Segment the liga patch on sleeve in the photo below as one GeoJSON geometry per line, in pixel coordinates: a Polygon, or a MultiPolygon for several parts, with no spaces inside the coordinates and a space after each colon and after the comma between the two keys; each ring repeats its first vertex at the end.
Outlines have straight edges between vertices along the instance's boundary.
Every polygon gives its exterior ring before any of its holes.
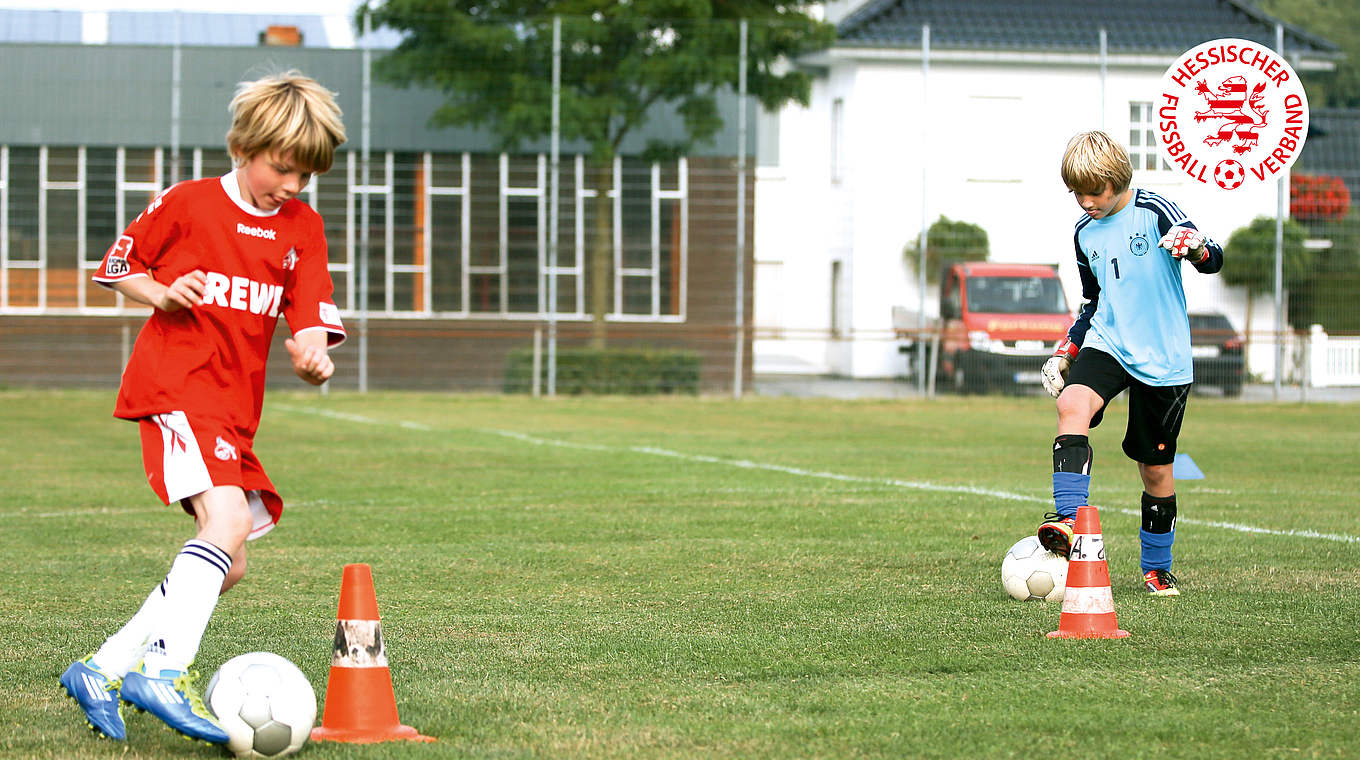
{"type": "Polygon", "coordinates": [[[337,327],[343,327],[339,310],[334,303],[322,302],[319,305],[319,317],[323,323],[337,327]]]}

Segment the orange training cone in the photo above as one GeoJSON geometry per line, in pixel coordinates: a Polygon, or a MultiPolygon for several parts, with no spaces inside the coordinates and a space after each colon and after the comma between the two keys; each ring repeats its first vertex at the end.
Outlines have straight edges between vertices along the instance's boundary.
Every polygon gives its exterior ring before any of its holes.
{"type": "Polygon", "coordinates": [[[1046,635],[1051,638],[1121,638],[1129,636],[1129,632],[1118,628],[1111,592],[1110,580],[1097,509],[1093,506],[1080,506],[1077,511],[1059,629],[1046,635]]]}
{"type": "Polygon", "coordinates": [[[356,743],[373,743],[399,740],[434,741],[433,737],[423,736],[414,728],[400,724],[381,629],[371,571],[367,564],[348,564],[344,566],[332,660],[325,699],[322,725],[313,729],[309,738],[315,741],[332,741],[356,743]]]}

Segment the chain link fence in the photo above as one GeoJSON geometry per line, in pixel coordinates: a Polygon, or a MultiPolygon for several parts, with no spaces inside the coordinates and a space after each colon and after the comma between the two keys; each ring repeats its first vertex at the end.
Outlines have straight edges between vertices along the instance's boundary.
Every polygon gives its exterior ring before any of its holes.
{"type": "MultiPolygon", "coordinates": [[[[942,21],[877,46],[845,39],[794,64],[751,53],[789,29],[731,21],[641,22],[627,33],[591,17],[490,25],[513,38],[449,48],[450,60],[411,72],[391,56],[396,34],[369,34],[352,48],[206,46],[149,27],[143,44],[6,43],[4,88],[11,112],[0,141],[0,385],[114,386],[147,311],[90,282],[91,271],[126,224],[172,182],[228,173],[226,104],[237,81],[296,67],[338,92],[350,137],[331,172],[315,179],[301,197],[326,219],[331,274],[351,338],[338,351],[334,388],[543,393],[612,392],[745,393],[757,373],[892,378],[923,391],[1032,392],[1043,359],[1080,304],[1069,234],[1078,209],[1054,182],[1062,143],[1075,131],[1100,127],[1126,143],[1137,166],[1134,183],[1174,197],[1228,249],[1221,282],[1189,292],[1198,381],[1231,397],[1255,383],[1316,387],[1360,385],[1360,253],[1354,197],[1360,187],[1360,120],[1354,112],[1313,108],[1308,143],[1289,176],[1282,229],[1283,289],[1274,290],[1276,206],[1265,191],[1246,207],[1181,186],[1156,147],[1155,83],[1171,54],[1126,71],[1133,31],[1084,36],[1063,47],[980,56],[942,21]],[[767,111],[756,103],[784,69],[804,72],[812,81],[810,106],[767,111]],[[678,91],[655,60],[682,52],[726,84],[678,91]],[[1026,321],[1017,335],[991,334],[963,323],[988,298],[991,321],[1026,321]],[[1020,227],[1043,230],[1038,245],[1019,242],[1020,227]],[[606,46],[627,44],[629,53],[604,55],[606,46]],[[613,96],[620,110],[592,112],[627,85],[613,96]]],[[[287,388],[286,358],[275,355],[271,383],[287,388]]]]}
{"type": "MultiPolygon", "coordinates": [[[[249,48],[176,44],[167,46],[13,45],[7,87],[38,108],[0,139],[0,384],[109,386],[116,383],[146,310],[89,280],[109,244],[155,196],[176,181],[221,176],[233,168],[222,142],[229,123],[227,105],[236,82],[294,67],[338,92],[349,136],[331,171],[314,179],[300,196],[325,219],[334,292],[351,337],[336,353],[338,369],[331,387],[478,391],[742,393],[750,381],[751,227],[748,116],[754,111],[738,80],[747,26],[739,22],[644,24],[639,36],[602,35],[591,19],[546,19],[520,51],[543,81],[529,81],[496,43],[457,51],[460,84],[479,82],[474,114],[445,125],[444,112],[469,105],[433,86],[404,87],[381,68],[390,49],[249,48]],[[716,37],[720,71],[710,77],[734,81],[686,100],[644,71],[628,76],[571,67],[646,57],[695,38],[712,51],[716,37]],[[47,65],[69,59],[29,85],[19,80],[20,70],[47,65]],[[49,86],[72,93],[72,101],[42,102],[49,86]],[[617,53],[599,52],[608,43],[630,46],[617,53]]],[[[283,364],[270,370],[276,385],[289,379],[283,364]]],[[[516,24],[494,23],[487,27],[500,34],[516,24]]]]}

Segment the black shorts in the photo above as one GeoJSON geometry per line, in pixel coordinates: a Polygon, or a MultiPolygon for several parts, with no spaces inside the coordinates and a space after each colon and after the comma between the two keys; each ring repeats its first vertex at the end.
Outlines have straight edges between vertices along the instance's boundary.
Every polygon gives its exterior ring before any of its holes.
{"type": "Polygon", "coordinates": [[[1067,385],[1084,385],[1095,391],[1105,402],[1092,418],[1089,427],[1099,426],[1107,403],[1127,388],[1129,395],[1129,414],[1123,450],[1130,459],[1147,465],[1163,465],[1173,463],[1177,442],[1192,384],[1168,386],[1150,386],[1134,378],[1109,354],[1093,348],[1082,348],[1068,373],[1067,385]]]}

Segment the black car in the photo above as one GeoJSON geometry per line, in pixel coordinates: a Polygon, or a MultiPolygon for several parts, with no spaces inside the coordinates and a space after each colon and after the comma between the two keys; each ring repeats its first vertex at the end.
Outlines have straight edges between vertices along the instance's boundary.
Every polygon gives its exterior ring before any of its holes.
{"type": "Polygon", "coordinates": [[[1243,338],[1234,328],[1226,316],[1219,313],[1189,313],[1195,382],[1199,386],[1216,386],[1222,389],[1224,396],[1237,396],[1241,393],[1244,376],[1243,338]]]}

